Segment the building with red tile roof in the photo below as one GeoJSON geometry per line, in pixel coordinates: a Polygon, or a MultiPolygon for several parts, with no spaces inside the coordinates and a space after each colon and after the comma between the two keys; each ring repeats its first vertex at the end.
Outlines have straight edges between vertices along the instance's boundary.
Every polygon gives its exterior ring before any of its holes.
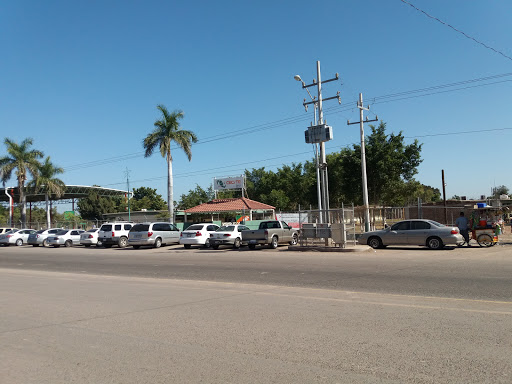
{"type": "Polygon", "coordinates": [[[263,215],[271,213],[273,218],[275,215],[275,207],[270,205],[259,202],[243,197],[238,198],[216,199],[185,210],[184,211],[185,215],[197,213],[198,214],[217,214],[233,212],[233,213],[248,214],[249,220],[253,220],[253,213],[262,213],[263,215]]]}

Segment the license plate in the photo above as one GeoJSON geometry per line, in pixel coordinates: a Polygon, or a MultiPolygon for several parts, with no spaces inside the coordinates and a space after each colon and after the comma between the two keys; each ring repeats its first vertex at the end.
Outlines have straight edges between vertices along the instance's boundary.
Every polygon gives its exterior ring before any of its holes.
{"type": "Polygon", "coordinates": [[[193,234],[187,234],[187,238],[188,236],[189,238],[193,236],[193,234]]]}

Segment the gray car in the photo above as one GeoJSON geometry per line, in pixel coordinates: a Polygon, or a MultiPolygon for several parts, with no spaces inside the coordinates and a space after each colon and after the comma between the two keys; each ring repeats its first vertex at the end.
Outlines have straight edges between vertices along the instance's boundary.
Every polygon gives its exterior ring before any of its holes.
{"type": "Polygon", "coordinates": [[[140,248],[140,246],[152,246],[158,249],[161,245],[166,244],[179,243],[181,231],[177,227],[170,223],[162,222],[155,222],[153,223],[145,223],[135,224],[131,229],[128,235],[128,244],[132,246],[136,249],[140,248]]]}
{"type": "Polygon", "coordinates": [[[359,237],[358,242],[364,245],[368,245],[374,248],[382,248],[389,245],[413,245],[426,246],[432,249],[440,249],[447,245],[456,245],[463,244],[464,240],[458,229],[459,228],[446,226],[432,220],[415,219],[413,220],[405,220],[394,224],[390,227],[383,230],[373,231],[364,233],[359,237]]]}
{"type": "Polygon", "coordinates": [[[61,228],[53,228],[49,229],[43,229],[29,235],[27,243],[28,244],[33,246],[36,247],[41,245],[46,247],[48,244],[47,240],[48,236],[53,235],[62,230],[64,230],[61,228]]]}

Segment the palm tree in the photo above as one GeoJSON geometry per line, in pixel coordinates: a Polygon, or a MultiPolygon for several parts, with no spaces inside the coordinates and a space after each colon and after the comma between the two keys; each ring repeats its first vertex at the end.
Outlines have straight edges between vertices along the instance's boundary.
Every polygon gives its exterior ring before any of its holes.
{"type": "Polygon", "coordinates": [[[143,145],[145,149],[145,158],[152,155],[156,147],[159,147],[162,157],[166,158],[168,167],[168,201],[169,219],[172,223],[174,219],[173,182],[171,144],[173,141],[184,151],[190,162],[192,155],[191,150],[192,142],[197,143],[197,137],[193,132],[181,129],[179,122],[184,116],[183,111],[176,111],[169,113],[166,107],[158,104],[157,109],[161,112],[162,117],[154,123],[155,129],[143,141],[143,145]]]}
{"type": "Polygon", "coordinates": [[[64,172],[63,168],[57,167],[51,163],[49,155],[42,164],[40,164],[38,171],[38,176],[29,183],[28,185],[34,188],[36,192],[44,191],[45,195],[47,223],[47,228],[51,227],[49,202],[49,198],[53,195],[60,198],[64,193],[66,187],[65,183],[61,180],[55,177],[55,176],[64,172]]]}
{"type": "Polygon", "coordinates": [[[19,144],[7,138],[4,141],[7,148],[8,156],[0,157],[0,168],[3,172],[2,181],[5,182],[10,179],[13,171],[16,170],[16,175],[18,182],[18,187],[20,196],[19,201],[21,205],[21,217],[22,227],[26,227],[26,208],[25,183],[30,172],[33,178],[37,177],[38,171],[40,164],[38,160],[43,157],[43,153],[39,150],[29,149],[33,142],[32,138],[26,138],[19,144]]]}

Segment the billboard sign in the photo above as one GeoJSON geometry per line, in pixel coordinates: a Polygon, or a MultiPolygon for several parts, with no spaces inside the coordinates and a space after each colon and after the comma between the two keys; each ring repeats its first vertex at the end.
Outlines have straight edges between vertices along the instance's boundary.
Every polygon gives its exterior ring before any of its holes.
{"type": "Polygon", "coordinates": [[[238,177],[219,178],[215,178],[214,181],[214,190],[218,191],[219,190],[242,189],[244,188],[244,177],[242,176],[236,176],[238,177]]]}

